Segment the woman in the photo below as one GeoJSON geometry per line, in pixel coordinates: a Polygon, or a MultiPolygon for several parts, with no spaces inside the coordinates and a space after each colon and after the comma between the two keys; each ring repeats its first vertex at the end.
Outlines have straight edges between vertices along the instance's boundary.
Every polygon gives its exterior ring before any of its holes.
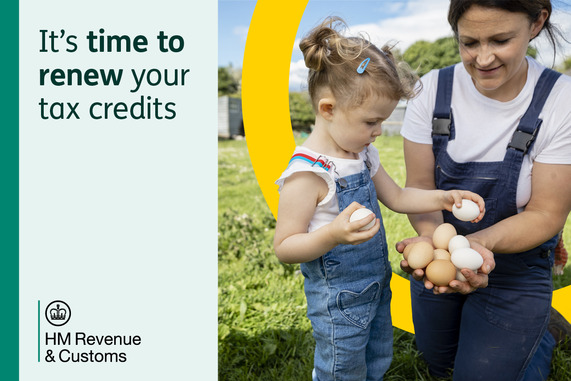
{"type": "Polygon", "coordinates": [[[546,69],[526,54],[528,43],[542,32],[547,33],[555,49],[557,31],[550,22],[551,4],[548,0],[537,1],[451,0],[448,18],[457,39],[462,62],[449,68],[431,72],[424,77],[422,94],[409,103],[402,131],[407,173],[407,186],[429,189],[463,188],[481,194],[486,202],[486,215],[479,224],[462,223],[447,212],[408,216],[419,236],[397,244],[398,251],[415,240],[430,240],[434,229],[443,222],[451,222],[485,258],[477,274],[467,269],[462,270],[467,282],[451,281],[448,287],[436,287],[423,278],[423,270],[411,270],[405,260],[400,265],[416,279],[411,282],[412,305],[417,344],[434,375],[444,377],[454,368],[454,380],[540,380],[546,378],[555,341],[550,335],[545,335],[549,319],[552,289],[551,273],[553,250],[571,207],[571,79],[546,69]]]}

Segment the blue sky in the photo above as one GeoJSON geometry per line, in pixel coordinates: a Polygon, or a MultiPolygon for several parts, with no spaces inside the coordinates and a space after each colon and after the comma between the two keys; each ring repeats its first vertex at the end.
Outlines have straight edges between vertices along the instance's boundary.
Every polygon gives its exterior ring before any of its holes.
{"type": "MultiPolygon", "coordinates": [[[[403,51],[414,42],[420,40],[434,41],[438,38],[453,35],[446,19],[449,0],[309,0],[298,29],[296,42],[292,48],[292,61],[290,67],[290,89],[295,91],[302,89],[306,76],[306,70],[301,53],[297,47],[300,38],[328,15],[341,16],[349,25],[351,33],[366,32],[374,43],[381,45],[387,42],[397,42],[397,48],[403,51]]],[[[256,4],[256,0],[218,0],[218,45],[218,66],[226,66],[241,67],[248,28],[256,4]]],[[[571,41],[571,7],[567,6],[565,11],[554,11],[552,21],[559,25],[567,38],[571,41]]],[[[537,44],[540,54],[540,61],[550,67],[553,58],[550,45],[543,39],[538,39],[537,44]]],[[[565,44],[559,49],[565,56],[571,55],[571,44],[565,44]]],[[[556,7],[561,1],[554,1],[556,7]]],[[[268,0],[272,1],[288,1],[286,0],[268,0]]]]}

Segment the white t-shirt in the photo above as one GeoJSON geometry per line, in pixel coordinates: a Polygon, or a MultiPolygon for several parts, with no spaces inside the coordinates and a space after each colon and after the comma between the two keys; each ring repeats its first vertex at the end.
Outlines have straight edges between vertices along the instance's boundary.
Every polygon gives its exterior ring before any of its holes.
{"type": "MultiPolygon", "coordinates": [[[[521,118],[530,104],[535,86],[544,67],[528,56],[528,67],[527,80],[521,92],[512,101],[502,102],[486,97],[477,90],[462,63],[455,65],[451,107],[455,125],[455,139],[448,142],[447,152],[455,162],[472,162],[501,161],[506,153],[506,148],[521,118]]],[[[531,196],[531,173],[534,161],[551,164],[571,164],[571,77],[562,75],[555,84],[539,116],[543,121],[535,142],[532,148],[524,158],[519,178],[516,203],[520,212],[528,202],[531,196]]],[[[403,125],[401,131],[401,135],[412,142],[432,145],[432,122],[437,90],[438,70],[433,70],[422,78],[423,87],[421,93],[408,104],[403,125]]]]}
{"type": "Polygon", "coordinates": [[[324,159],[327,163],[332,163],[330,171],[317,165],[311,166],[307,162],[300,160],[292,160],[286,169],[275,183],[279,186],[278,191],[281,191],[286,179],[294,173],[302,171],[307,171],[312,172],[324,179],[328,186],[328,194],[317,206],[313,217],[309,224],[308,232],[313,231],[333,221],[339,213],[338,199],[336,193],[336,188],[335,179],[359,173],[365,168],[365,161],[368,160],[370,165],[370,174],[372,178],[375,174],[380,166],[380,162],[378,150],[370,144],[366,149],[359,153],[359,159],[350,159],[331,157],[320,154],[303,146],[295,147],[294,155],[299,153],[308,155],[314,158],[324,159]]]}

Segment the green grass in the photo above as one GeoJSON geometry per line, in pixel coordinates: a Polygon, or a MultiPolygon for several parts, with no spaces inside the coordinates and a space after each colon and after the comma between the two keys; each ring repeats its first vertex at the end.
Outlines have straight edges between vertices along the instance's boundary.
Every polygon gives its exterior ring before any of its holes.
{"type": "MultiPolygon", "coordinates": [[[[310,324],[306,316],[306,303],[303,291],[303,277],[299,271],[299,265],[284,265],[277,260],[273,252],[272,243],[275,226],[275,221],[265,202],[256,180],[250,161],[245,141],[219,141],[219,184],[218,193],[219,247],[218,251],[219,269],[219,306],[218,314],[219,324],[218,363],[220,380],[261,380],[310,380],[313,360],[313,341],[310,324]]],[[[433,381],[415,347],[413,334],[394,328],[394,357],[391,367],[385,376],[385,380],[422,380],[433,381]]],[[[401,239],[415,235],[406,216],[395,213],[381,206],[393,271],[403,274],[399,267],[400,257],[393,245],[401,239]]],[[[402,140],[399,136],[383,137],[377,139],[375,145],[380,151],[381,161],[388,172],[400,186],[404,185],[405,173],[402,149],[402,140]]],[[[553,360],[550,381],[571,379],[571,351],[556,347],[553,360]]],[[[559,288],[571,284],[571,267],[566,267],[565,274],[554,278],[554,287],[559,288]]],[[[571,249],[571,218],[568,218],[564,235],[566,247],[571,249]]]]}

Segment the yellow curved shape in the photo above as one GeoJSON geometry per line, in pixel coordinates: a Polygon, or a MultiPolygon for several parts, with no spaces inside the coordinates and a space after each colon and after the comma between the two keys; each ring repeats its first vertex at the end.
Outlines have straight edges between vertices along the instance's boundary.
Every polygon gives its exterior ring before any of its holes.
{"type": "Polygon", "coordinates": [[[555,290],[553,294],[552,305],[556,310],[564,316],[567,320],[571,322],[571,286],[567,286],[556,290],[555,290]]]}
{"type": "MultiPolygon", "coordinates": [[[[289,109],[289,73],[292,50],[298,26],[307,4],[307,0],[291,0],[287,1],[259,0],[256,5],[250,25],[244,54],[242,78],[242,93],[244,126],[249,153],[256,177],[265,199],[273,215],[277,217],[279,195],[274,182],[284,170],[295,148],[295,143],[292,132],[289,109]]],[[[409,281],[394,273],[390,283],[393,294],[391,305],[391,312],[394,326],[414,334],[409,281]]],[[[571,321],[571,285],[554,292],[552,305],[567,319],[571,321]]]]}
{"type": "Polygon", "coordinates": [[[242,102],[244,126],[250,158],[259,184],[266,201],[274,216],[277,217],[277,213],[279,196],[275,182],[286,167],[295,147],[295,143],[292,132],[289,108],[289,73],[292,51],[298,26],[308,0],[275,1],[269,0],[259,0],[256,5],[250,25],[244,55],[242,77],[242,102]]]}

